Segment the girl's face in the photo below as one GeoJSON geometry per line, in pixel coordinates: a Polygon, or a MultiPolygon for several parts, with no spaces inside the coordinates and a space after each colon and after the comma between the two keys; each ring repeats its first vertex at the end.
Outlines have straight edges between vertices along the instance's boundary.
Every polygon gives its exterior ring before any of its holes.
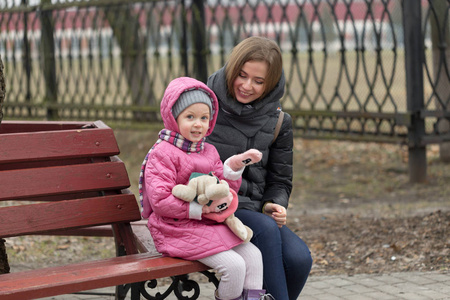
{"type": "Polygon", "coordinates": [[[265,79],[267,75],[268,70],[268,66],[267,62],[261,61],[247,61],[243,66],[238,76],[233,83],[233,87],[236,98],[238,102],[245,104],[251,103],[261,97],[265,89],[265,79]]]}
{"type": "Polygon", "coordinates": [[[185,138],[192,142],[197,142],[201,141],[206,134],[209,128],[210,118],[210,113],[209,106],[204,103],[196,103],[189,106],[178,115],[177,119],[176,119],[180,134],[185,138]]]}

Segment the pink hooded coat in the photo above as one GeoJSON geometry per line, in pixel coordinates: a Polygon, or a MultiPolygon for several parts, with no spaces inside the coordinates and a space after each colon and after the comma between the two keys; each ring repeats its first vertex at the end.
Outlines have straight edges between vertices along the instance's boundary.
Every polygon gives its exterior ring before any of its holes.
{"type": "MultiPolygon", "coordinates": [[[[203,258],[232,248],[243,243],[226,225],[202,218],[203,220],[189,219],[189,203],[174,197],[171,193],[172,188],[178,184],[187,184],[192,172],[208,173],[213,171],[218,178],[223,179],[223,166],[218,153],[214,146],[205,142],[203,150],[199,153],[185,151],[166,141],[162,141],[154,147],[149,156],[145,167],[142,187],[143,191],[143,217],[148,219],[148,226],[154,241],[156,249],[165,256],[178,257],[191,260],[203,258]]],[[[175,119],[172,114],[171,109],[182,92],[193,89],[201,89],[210,95],[212,103],[212,115],[207,135],[212,132],[217,118],[218,102],[213,92],[203,83],[191,78],[184,77],[173,80],[167,88],[161,103],[161,115],[166,129],[178,132],[178,127],[175,119]]],[[[241,183],[241,178],[237,180],[227,180],[231,188],[237,192],[241,183]]]]}

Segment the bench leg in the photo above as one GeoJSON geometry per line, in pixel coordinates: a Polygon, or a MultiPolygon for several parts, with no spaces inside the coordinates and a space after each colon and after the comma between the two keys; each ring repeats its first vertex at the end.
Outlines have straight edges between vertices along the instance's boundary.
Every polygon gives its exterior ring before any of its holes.
{"type": "MultiPolygon", "coordinates": [[[[128,254],[133,254],[138,252],[135,244],[134,240],[130,239],[132,235],[131,225],[119,224],[112,224],[113,235],[115,240],[116,252],[116,256],[124,256],[128,254]],[[128,235],[120,235],[124,232],[128,232],[128,235]]],[[[140,300],[138,293],[137,298],[133,298],[133,290],[138,290],[132,288],[132,284],[127,284],[116,286],[115,292],[115,300],[124,300],[128,292],[131,288],[131,299],[133,300],[135,299],[140,300]]]]}
{"type": "Polygon", "coordinates": [[[131,288],[131,300],[140,300],[141,292],[141,285],[146,282],[137,282],[139,283],[134,283],[130,284],[131,288]]]}
{"type": "Polygon", "coordinates": [[[8,262],[8,261],[5,244],[6,241],[4,239],[0,239],[0,274],[10,273],[10,268],[8,262]]]}
{"type": "Polygon", "coordinates": [[[115,300],[123,300],[125,299],[127,294],[131,287],[131,285],[130,284],[126,284],[124,285],[120,285],[116,286],[115,293],[115,300]]]}
{"type": "MultiPolygon", "coordinates": [[[[162,300],[167,298],[172,292],[176,295],[177,299],[190,300],[196,300],[200,295],[200,286],[196,281],[189,279],[188,274],[183,275],[175,276],[171,276],[172,282],[163,293],[157,292],[153,295],[148,293],[147,289],[154,289],[158,286],[157,279],[143,282],[135,283],[131,285],[131,300],[139,300],[141,295],[146,299],[153,300],[162,300]],[[183,295],[184,292],[193,292],[194,293],[190,296],[183,295]]],[[[202,274],[209,278],[209,282],[213,283],[217,289],[219,282],[220,281],[216,278],[215,273],[207,271],[203,271],[202,274]]]]}
{"type": "Polygon", "coordinates": [[[213,272],[207,271],[203,271],[199,273],[201,273],[207,277],[209,282],[213,283],[217,289],[219,284],[219,280],[217,278],[215,273],[213,272]]]}

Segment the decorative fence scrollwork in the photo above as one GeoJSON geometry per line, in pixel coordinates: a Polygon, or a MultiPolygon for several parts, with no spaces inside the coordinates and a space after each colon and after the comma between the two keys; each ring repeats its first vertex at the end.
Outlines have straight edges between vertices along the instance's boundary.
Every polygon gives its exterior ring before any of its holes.
{"type": "Polygon", "coordinates": [[[21,0],[20,5],[13,1],[0,2],[0,54],[4,59],[6,79],[9,83],[8,100],[4,110],[6,118],[94,119],[102,119],[117,126],[145,126],[159,121],[159,103],[166,85],[177,76],[191,76],[205,81],[208,75],[223,66],[231,48],[246,36],[260,35],[275,39],[282,49],[287,84],[282,107],[293,116],[296,135],[308,138],[315,138],[402,143],[413,149],[423,148],[430,143],[450,142],[450,63],[449,1],[443,0],[320,0],[180,0],[168,1],[146,0],[40,0],[21,0]]]}

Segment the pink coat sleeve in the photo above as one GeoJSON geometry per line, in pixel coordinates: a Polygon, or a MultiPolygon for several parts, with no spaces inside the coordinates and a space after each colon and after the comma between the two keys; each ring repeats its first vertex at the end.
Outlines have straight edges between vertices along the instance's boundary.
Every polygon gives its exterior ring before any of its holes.
{"type": "Polygon", "coordinates": [[[171,190],[177,183],[177,169],[172,157],[167,155],[164,151],[156,151],[160,149],[155,148],[152,152],[148,160],[145,171],[145,187],[148,200],[153,212],[157,213],[160,217],[165,217],[181,219],[189,218],[189,203],[180,200],[172,195],[171,190]]]}
{"type": "Polygon", "coordinates": [[[235,180],[231,179],[225,177],[224,172],[224,166],[220,158],[219,154],[214,146],[207,144],[212,147],[211,151],[215,154],[212,154],[215,156],[214,161],[216,162],[214,167],[213,170],[215,170],[215,175],[220,179],[226,180],[228,183],[231,189],[233,189],[236,193],[238,192],[241,185],[242,179],[241,175],[236,179],[235,180]]]}

